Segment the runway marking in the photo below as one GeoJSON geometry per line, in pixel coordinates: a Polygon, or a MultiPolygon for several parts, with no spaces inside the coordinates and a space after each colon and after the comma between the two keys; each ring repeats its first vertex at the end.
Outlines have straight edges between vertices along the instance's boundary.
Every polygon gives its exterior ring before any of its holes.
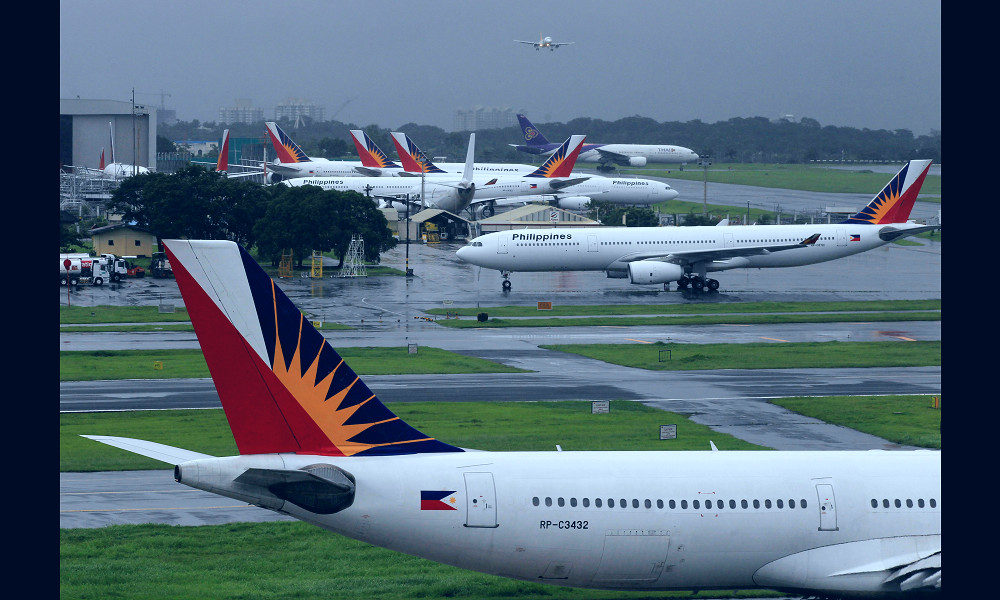
{"type": "Polygon", "coordinates": [[[646,344],[653,344],[654,342],[636,339],[630,338],[625,338],[626,340],[646,344]]]}
{"type": "Polygon", "coordinates": [[[224,505],[220,506],[192,507],[166,507],[144,508],[122,509],[90,509],[68,510],[60,510],[60,513],[95,512],[122,512],[145,511],[180,510],[195,510],[216,509],[239,508],[258,508],[251,505],[224,505]]]}
{"type": "Polygon", "coordinates": [[[765,339],[774,341],[783,342],[789,342],[789,340],[786,340],[777,338],[773,338],[762,336],[761,335],[761,339],[765,339]]]}

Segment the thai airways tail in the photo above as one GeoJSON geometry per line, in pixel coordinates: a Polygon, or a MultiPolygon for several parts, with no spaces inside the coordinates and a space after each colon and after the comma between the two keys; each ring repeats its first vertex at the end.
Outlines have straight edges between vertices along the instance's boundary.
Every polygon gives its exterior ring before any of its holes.
{"type": "Polygon", "coordinates": [[[282,163],[296,163],[311,162],[311,160],[299,146],[274,122],[266,122],[266,129],[270,140],[277,154],[278,161],[282,163]]]}
{"type": "Polygon", "coordinates": [[[389,159],[387,156],[363,130],[350,130],[355,145],[361,161],[364,167],[381,169],[388,168],[399,169],[401,167],[389,159]]]}
{"type": "Polygon", "coordinates": [[[917,196],[932,162],[931,160],[911,160],[903,167],[871,202],[862,210],[841,223],[864,224],[878,224],[901,223],[907,222],[917,196]]]}
{"type": "Polygon", "coordinates": [[[397,132],[392,132],[391,135],[404,170],[413,173],[447,173],[435,165],[430,160],[412,141],[405,133],[397,132]]]}
{"type": "Polygon", "coordinates": [[[229,170],[229,159],[228,155],[229,147],[229,129],[225,129],[222,136],[222,141],[220,145],[219,155],[217,160],[216,171],[225,172],[229,170]]]}
{"type": "Polygon", "coordinates": [[[341,456],[390,455],[464,451],[421,433],[390,412],[243,248],[230,241],[196,240],[164,240],[167,253],[235,439],[240,454],[295,453],[341,456]]]}
{"type": "Polygon", "coordinates": [[[526,145],[531,146],[542,146],[550,144],[550,143],[533,124],[529,121],[525,115],[521,114],[516,114],[517,118],[519,122],[524,140],[526,145]]]}
{"type": "Polygon", "coordinates": [[[536,170],[524,176],[527,177],[543,177],[548,178],[569,177],[585,140],[586,135],[572,135],[536,170]]]}

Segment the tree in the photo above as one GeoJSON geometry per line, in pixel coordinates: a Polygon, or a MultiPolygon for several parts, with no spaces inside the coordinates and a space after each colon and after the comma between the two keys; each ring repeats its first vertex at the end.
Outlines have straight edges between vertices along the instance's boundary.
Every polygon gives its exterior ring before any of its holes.
{"type": "Polygon", "coordinates": [[[196,165],[190,165],[173,174],[159,173],[141,174],[124,180],[112,196],[109,211],[120,213],[124,222],[134,221],[140,226],[148,229],[160,238],[229,239],[248,247],[254,244],[253,225],[263,215],[271,190],[248,182],[227,178],[221,174],[196,165]]]}
{"type": "Polygon", "coordinates": [[[156,135],[156,152],[159,153],[176,152],[177,150],[176,145],[171,141],[167,138],[161,135],[156,135]]]}
{"type": "Polygon", "coordinates": [[[605,201],[591,200],[588,217],[595,220],[599,220],[604,224],[610,226],[622,226],[623,216],[627,227],[650,227],[659,225],[659,218],[653,210],[647,207],[631,207],[605,201]]]}
{"type": "Polygon", "coordinates": [[[325,191],[316,186],[301,186],[282,190],[273,197],[263,218],[259,220],[254,229],[260,254],[275,263],[285,249],[292,248],[300,266],[304,257],[311,255],[313,250],[333,251],[339,256],[341,268],[353,235],[361,235],[364,239],[365,259],[377,263],[381,253],[397,245],[389,230],[386,219],[371,200],[355,192],[325,191]]]}

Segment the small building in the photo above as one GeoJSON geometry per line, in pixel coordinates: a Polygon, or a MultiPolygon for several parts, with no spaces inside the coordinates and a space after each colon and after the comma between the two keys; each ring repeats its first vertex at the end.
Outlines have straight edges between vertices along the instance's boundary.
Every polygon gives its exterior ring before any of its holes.
{"type": "Polygon", "coordinates": [[[114,224],[90,230],[95,255],[106,253],[121,256],[151,257],[155,249],[157,237],[144,228],[128,224],[114,224]]]}
{"type": "Polygon", "coordinates": [[[560,208],[538,204],[530,204],[478,221],[478,225],[482,233],[486,233],[504,230],[532,228],[549,228],[562,226],[583,227],[600,227],[600,223],[587,217],[560,208]]]}
{"type": "MultiPolygon", "coordinates": [[[[428,241],[450,240],[469,237],[471,232],[470,221],[442,209],[425,209],[410,216],[409,233],[411,241],[421,240],[426,233],[428,241]]],[[[405,240],[406,236],[407,223],[404,219],[398,222],[399,240],[405,240]]]]}

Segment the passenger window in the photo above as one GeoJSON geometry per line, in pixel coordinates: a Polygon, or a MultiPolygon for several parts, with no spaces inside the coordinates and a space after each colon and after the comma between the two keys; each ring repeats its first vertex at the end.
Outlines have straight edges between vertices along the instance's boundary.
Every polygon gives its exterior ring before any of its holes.
{"type": "Polygon", "coordinates": [[[901,503],[899,499],[895,499],[894,502],[895,507],[897,508],[901,508],[901,503]]]}
{"type": "Polygon", "coordinates": [[[744,509],[748,508],[748,504],[747,500],[743,499],[741,501],[741,507],[744,509]]]}
{"type": "Polygon", "coordinates": [[[923,508],[924,508],[925,504],[923,499],[918,499],[917,504],[918,502],[918,507],[923,508]]]}
{"type": "Polygon", "coordinates": [[[933,499],[933,498],[929,500],[930,507],[932,508],[936,508],[937,504],[936,499],[933,499]]]}
{"type": "Polygon", "coordinates": [[[627,503],[626,499],[622,498],[619,504],[621,508],[625,508],[627,507],[627,503]]]}
{"type": "Polygon", "coordinates": [[[558,506],[560,507],[564,507],[565,503],[563,498],[561,497],[560,496],[557,500],[558,506]]]}
{"type": "Polygon", "coordinates": [[[645,508],[650,509],[651,507],[651,501],[648,499],[647,498],[644,502],[644,504],[645,508]]]}
{"type": "Polygon", "coordinates": [[[575,497],[574,497],[570,499],[570,506],[572,507],[576,507],[577,505],[577,501],[575,497]]]}
{"type": "Polygon", "coordinates": [[[770,509],[771,507],[771,502],[769,499],[765,499],[764,503],[765,507],[765,508],[770,509]]]}
{"type": "Polygon", "coordinates": [[[669,499],[669,508],[671,509],[675,509],[676,507],[676,505],[675,500],[671,499],[670,501],[669,499]]]}
{"type": "Polygon", "coordinates": [[[537,497],[533,497],[532,502],[533,506],[539,506],[539,498],[537,497]]]}
{"type": "Polygon", "coordinates": [[[552,505],[552,500],[550,497],[546,497],[545,500],[545,504],[547,507],[551,507],[552,505]]]}
{"type": "Polygon", "coordinates": [[[582,501],[583,507],[589,507],[590,503],[589,498],[583,498],[582,501]]]}
{"type": "Polygon", "coordinates": [[[736,508],[736,504],[735,500],[731,499],[730,501],[729,499],[729,506],[731,509],[735,509],[736,508]]]}
{"type": "Polygon", "coordinates": [[[602,500],[599,498],[595,498],[595,507],[600,508],[602,507],[602,500]]]}
{"type": "Polygon", "coordinates": [[[760,507],[760,503],[758,499],[754,499],[752,502],[755,509],[759,509],[760,507]]]}
{"type": "Polygon", "coordinates": [[[609,508],[613,508],[615,503],[613,499],[609,498],[607,503],[609,508]]]}
{"type": "Polygon", "coordinates": [[[800,502],[801,508],[805,509],[806,507],[807,509],[807,502],[805,499],[801,499],[800,502]]]}
{"type": "Polygon", "coordinates": [[[790,499],[789,502],[789,508],[794,509],[795,507],[795,501],[794,499],[790,499]]]}
{"type": "Polygon", "coordinates": [[[778,504],[778,508],[785,508],[785,501],[780,498],[774,501],[778,504]]]}
{"type": "Polygon", "coordinates": [[[657,504],[657,508],[660,509],[664,508],[664,504],[662,500],[663,499],[658,499],[656,503],[657,504]]]}
{"type": "Polygon", "coordinates": [[[695,509],[699,509],[700,507],[700,505],[699,500],[694,500],[692,503],[692,507],[695,509]]]}
{"type": "Polygon", "coordinates": [[[907,499],[906,501],[906,505],[908,508],[912,508],[913,507],[913,503],[912,499],[907,499]]]}
{"type": "Polygon", "coordinates": [[[688,505],[687,501],[686,500],[682,500],[680,504],[681,508],[683,509],[687,509],[688,505]]]}
{"type": "Polygon", "coordinates": [[[888,499],[883,499],[882,502],[883,508],[889,508],[889,503],[888,499]]]}
{"type": "Polygon", "coordinates": [[[878,503],[876,499],[872,499],[871,502],[872,509],[873,508],[878,508],[878,503]]]}

